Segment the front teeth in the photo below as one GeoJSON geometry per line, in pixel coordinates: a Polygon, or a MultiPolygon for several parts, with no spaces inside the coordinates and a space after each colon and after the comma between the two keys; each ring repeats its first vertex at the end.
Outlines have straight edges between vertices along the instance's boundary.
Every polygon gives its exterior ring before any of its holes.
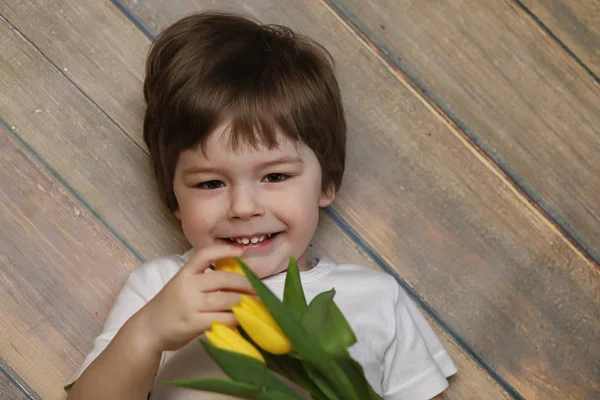
{"type": "Polygon", "coordinates": [[[251,243],[254,244],[264,241],[266,238],[270,238],[273,234],[267,234],[266,236],[262,236],[249,238],[230,238],[230,241],[235,241],[239,244],[241,244],[246,245],[251,243]]]}

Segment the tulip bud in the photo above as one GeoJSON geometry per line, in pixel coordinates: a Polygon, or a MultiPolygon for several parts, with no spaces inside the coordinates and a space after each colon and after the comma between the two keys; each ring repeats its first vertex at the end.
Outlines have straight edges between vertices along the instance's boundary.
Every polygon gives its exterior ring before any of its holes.
{"type": "Polygon", "coordinates": [[[257,345],[267,352],[278,355],[289,353],[292,348],[291,343],[282,331],[262,302],[256,298],[246,295],[242,295],[240,304],[231,308],[237,320],[244,330],[252,339],[257,345]]]}
{"type": "Polygon", "coordinates": [[[266,363],[261,353],[249,342],[241,335],[237,329],[217,322],[213,322],[211,331],[206,331],[205,333],[207,338],[212,345],[218,348],[242,354],[256,359],[264,363],[266,363]]]}
{"type": "Polygon", "coordinates": [[[237,273],[241,275],[244,275],[243,269],[240,266],[236,259],[232,258],[217,260],[214,265],[215,266],[215,270],[220,271],[232,272],[237,273]]]}

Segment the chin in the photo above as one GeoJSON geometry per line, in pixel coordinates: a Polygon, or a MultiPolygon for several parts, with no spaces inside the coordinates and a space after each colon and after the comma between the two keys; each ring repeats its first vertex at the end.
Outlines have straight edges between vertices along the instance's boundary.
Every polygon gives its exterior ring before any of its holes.
{"type": "Polygon", "coordinates": [[[287,260],[285,266],[286,267],[278,266],[266,265],[258,260],[253,260],[250,258],[247,259],[243,257],[242,258],[246,263],[251,270],[261,279],[262,279],[281,273],[287,269],[287,260]]]}

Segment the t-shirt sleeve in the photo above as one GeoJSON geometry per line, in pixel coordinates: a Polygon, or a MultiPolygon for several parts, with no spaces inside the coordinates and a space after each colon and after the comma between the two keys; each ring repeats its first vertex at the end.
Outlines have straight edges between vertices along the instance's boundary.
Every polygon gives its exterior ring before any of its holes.
{"type": "Polygon", "coordinates": [[[431,399],[445,390],[448,386],[447,378],[457,372],[456,366],[427,321],[402,288],[397,285],[397,291],[395,301],[395,319],[393,327],[395,334],[384,355],[383,368],[385,372],[382,383],[384,399],[392,400],[422,400],[431,399]]]}
{"type": "Polygon", "coordinates": [[[105,322],[102,333],[93,340],[93,347],[78,370],[74,373],[65,386],[65,389],[69,389],[85,370],[104,350],[127,320],[136,313],[157,294],[161,286],[160,282],[161,278],[154,270],[152,263],[148,263],[141,266],[131,273],[121,291],[116,299],[110,312],[105,322]]]}

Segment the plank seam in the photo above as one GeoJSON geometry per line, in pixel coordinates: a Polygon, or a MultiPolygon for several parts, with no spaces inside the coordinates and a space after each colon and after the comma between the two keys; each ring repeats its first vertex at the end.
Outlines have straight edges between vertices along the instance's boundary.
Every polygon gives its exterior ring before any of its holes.
{"type": "Polygon", "coordinates": [[[594,71],[590,68],[561,40],[553,33],[551,29],[538,18],[536,14],[529,9],[521,0],[513,0],[515,4],[523,10],[538,26],[542,31],[548,35],[573,59],[595,80],[596,84],[600,85],[600,77],[594,73],[594,71]]]}
{"type": "Polygon", "coordinates": [[[122,4],[117,0],[110,0],[113,5],[131,22],[152,42],[155,40],[155,36],[151,32],[142,22],[138,20],[126,6],[122,4]]]}
{"type": "Polygon", "coordinates": [[[57,65],[31,40],[18,28],[7,19],[4,15],[0,14],[0,19],[8,25],[11,30],[17,34],[37,51],[47,61],[54,67],[56,71],[70,82],[76,89],[79,92],[89,101],[105,116],[137,147],[144,151],[144,149],[129,135],[127,131],[93,99],[78,85],[57,65]]]}
{"type": "Polygon", "coordinates": [[[533,212],[540,215],[549,227],[562,238],[572,250],[595,268],[600,269],[600,256],[555,211],[504,163],[491,155],[493,151],[486,146],[464,122],[444,106],[442,101],[426,88],[424,83],[408,71],[401,61],[395,60],[390,56],[391,52],[379,44],[373,42],[358,25],[357,18],[348,10],[337,4],[335,0],[321,0],[327,9],[345,26],[358,37],[369,51],[380,60],[385,67],[435,115],[441,120],[457,139],[491,171],[533,212]]]}
{"type": "Polygon", "coordinates": [[[24,149],[44,168],[46,172],[68,192],[73,198],[77,202],[91,214],[100,224],[104,228],[127,250],[131,253],[140,264],[145,261],[139,252],[134,248],[101,216],[45,159],[41,157],[35,149],[19,135],[17,129],[6,121],[2,115],[0,115],[0,125],[3,125],[8,133],[19,146],[24,149]]]}
{"type": "Polygon", "coordinates": [[[5,377],[12,383],[19,388],[20,391],[30,400],[37,400],[41,398],[30,388],[26,387],[26,385],[20,376],[4,361],[0,363],[0,370],[5,377]]]}

